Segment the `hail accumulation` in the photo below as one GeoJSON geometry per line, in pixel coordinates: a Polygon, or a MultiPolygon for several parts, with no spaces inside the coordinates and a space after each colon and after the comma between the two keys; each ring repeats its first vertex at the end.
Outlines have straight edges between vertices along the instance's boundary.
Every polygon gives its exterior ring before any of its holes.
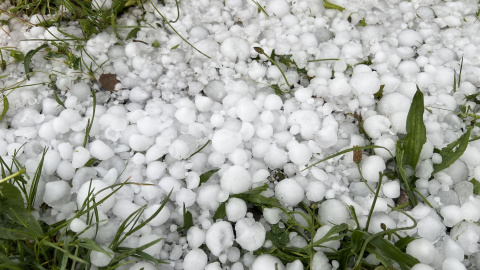
{"type": "MultiPolygon", "coordinates": [[[[480,24],[477,20],[478,1],[400,0],[375,0],[363,1],[329,0],[346,10],[325,9],[321,0],[257,0],[262,10],[251,0],[215,0],[179,1],[179,17],[173,0],[163,5],[154,0],[142,9],[132,8],[118,18],[117,37],[110,28],[90,38],[82,50],[72,52],[81,58],[83,67],[91,67],[97,80],[103,74],[114,74],[120,83],[108,91],[84,72],[67,67],[63,61],[46,61],[44,49],[33,56],[30,67],[35,72],[23,86],[7,93],[10,107],[0,126],[0,155],[9,164],[14,154],[30,175],[35,172],[44,147],[48,146],[35,204],[45,203],[51,208],[39,217],[49,223],[70,218],[87,197],[89,188],[106,189],[95,196],[98,201],[113,191],[108,186],[126,181],[147,185],[126,185],[98,207],[101,222],[95,241],[107,247],[121,223],[141,206],[148,204],[141,221],[149,218],[160,206],[171,190],[171,196],[162,211],[146,226],[126,240],[125,246],[138,247],[159,237],[164,239],[144,252],[168,262],[162,269],[232,269],[284,269],[297,270],[305,267],[299,260],[285,266],[278,258],[265,254],[257,257],[251,252],[272,244],[265,240],[266,231],[286,217],[278,208],[265,208],[260,218],[254,218],[244,200],[228,197],[268,183],[269,188],[263,195],[277,199],[286,207],[294,208],[301,202],[318,204],[319,219],[326,225],[318,229],[315,239],[319,239],[336,223],[354,224],[347,206],[353,206],[363,227],[373,201],[373,195],[361,180],[351,152],[304,170],[309,164],[348,148],[373,144],[385,147],[394,155],[396,141],[406,135],[406,117],[418,85],[425,97],[424,119],[427,135],[416,171],[416,187],[434,208],[422,203],[407,212],[419,222],[416,228],[398,233],[417,237],[405,250],[421,262],[413,269],[480,269],[479,239],[480,197],[474,194],[471,179],[480,179],[480,141],[470,141],[464,154],[449,168],[432,175],[434,164],[441,163],[441,156],[434,152],[459,138],[465,131],[465,122],[455,113],[461,105],[468,105],[476,112],[476,104],[464,97],[476,93],[480,83],[480,24]],[[297,66],[275,61],[286,75],[290,88],[278,67],[253,47],[261,47],[266,55],[290,56],[297,66]],[[177,229],[183,225],[184,206],[193,216],[194,225],[183,235],[177,229]],[[213,215],[221,203],[227,201],[225,221],[213,220],[213,215]],[[200,174],[213,169],[221,169],[205,183],[200,184],[200,174]],[[141,28],[134,39],[124,40],[140,17],[141,28]],[[83,148],[87,122],[94,117],[88,142],[83,148]],[[459,72],[462,59],[461,85],[454,90],[454,78],[459,72]],[[53,95],[50,75],[64,108],[59,105],[53,95]],[[357,125],[359,114],[362,118],[364,134],[357,125]],[[277,86],[283,94],[277,95],[269,85],[277,86]],[[92,157],[97,160],[92,166],[84,166],[92,157]],[[96,92],[96,107],[93,103],[91,90],[96,92]],[[188,45],[170,26],[193,45],[188,45]],[[191,156],[208,142],[207,147],[191,156]],[[170,22],[166,24],[158,11],[170,22]]],[[[0,30],[0,46],[15,48],[24,53],[57,39],[70,39],[61,32],[82,37],[81,26],[76,22],[65,23],[61,28],[32,26],[45,19],[39,16],[31,16],[27,25],[13,19],[0,30]]],[[[384,178],[368,230],[373,233],[414,224],[405,215],[389,210],[401,193],[400,180],[384,178]]],[[[364,177],[374,189],[380,172],[386,171],[391,155],[380,148],[374,155],[365,153],[360,165],[364,177]]],[[[0,88],[6,88],[25,79],[23,63],[11,63],[2,74],[10,75],[0,81],[0,88]]],[[[324,253],[329,248],[317,248],[311,269],[336,269],[338,262],[328,260],[324,253]]],[[[91,238],[95,237],[93,227],[84,231],[87,226],[85,216],[71,221],[70,229],[91,238]]],[[[102,253],[92,252],[91,261],[97,268],[107,265],[111,258],[102,253]]],[[[140,261],[123,269],[157,269],[152,264],[140,261]]],[[[289,245],[300,247],[307,243],[297,235],[291,234],[289,245]]],[[[340,242],[330,241],[325,246],[338,250],[340,242]]],[[[108,8],[112,1],[93,1],[108,8]]],[[[11,4],[7,1],[0,6],[5,11],[11,4]]],[[[5,20],[9,17],[2,12],[0,19],[5,20]]],[[[369,263],[379,263],[369,256],[369,263]]],[[[479,134],[476,126],[471,135],[479,134]]]]}

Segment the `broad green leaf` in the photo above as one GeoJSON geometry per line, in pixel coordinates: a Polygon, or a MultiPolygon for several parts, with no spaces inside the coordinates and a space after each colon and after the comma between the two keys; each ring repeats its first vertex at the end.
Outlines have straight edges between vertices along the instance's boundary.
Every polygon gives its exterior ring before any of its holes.
{"type": "Polygon", "coordinates": [[[219,219],[223,219],[226,215],[226,203],[227,201],[223,202],[222,202],[217,209],[213,217],[213,221],[215,221],[219,219]]]}
{"type": "Polygon", "coordinates": [[[423,121],[424,107],[424,98],[423,94],[417,86],[417,90],[408,113],[406,127],[407,134],[404,140],[403,145],[404,155],[404,159],[403,166],[410,166],[414,171],[418,162],[422,148],[426,141],[426,129],[423,121]]]}
{"type": "Polygon", "coordinates": [[[480,193],[480,185],[479,181],[478,181],[474,178],[473,177],[470,181],[473,185],[474,186],[473,190],[473,194],[475,195],[479,195],[480,193]]]}
{"type": "Polygon", "coordinates": [[[338,5],[332,3],[326,0],[324,0],[324,7],[327,9],[335,9],[340,11],[344,11],[342,10],[346,9],[338,5]]]}
{"type": "Polygon", "coordinates": [[[211,170],[204,173],[200,175],[200,182],[199,186],[200,185],[208,181],[212,175],[219,171],[221,169],[213,169],[215,170],[211,170]]]}
{"type": "Polygon", "coordinates": [[[434,174],[447,168],[455,162],[465,151],[468,145],[470,135],[472,128],[468,127],[466,133],[461,136],[455,141],[449,144],[445,147],[439,151],[437,151],[442,157],[442,161],[438,164],[434,164],[434,170],[432,174],[434,174]]]}
{"type": "Polygon", "coordinates": [[[7,97],[8,96],[3,95],[3,108],[2,112],[0,116],[0,122],[2,121],[7,112],[9,108],[9,103],[7,97]]]}
{"type": "Polygon", "coordinates": [[[48,46],[47,42],[46,44],[45,42],[44,44],[33,50],[30,50],[26,55],[24,59],[24,63],[25,73],[27,77],[28,81],[30,78],[29,74],[30,72],[30,66],[31,60],[36,53],[42,49],[48,46]]]}

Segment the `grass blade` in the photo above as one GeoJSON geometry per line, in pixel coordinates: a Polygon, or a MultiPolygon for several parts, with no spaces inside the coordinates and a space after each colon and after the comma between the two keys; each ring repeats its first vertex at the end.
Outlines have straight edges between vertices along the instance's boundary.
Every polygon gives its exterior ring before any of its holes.
{"type": "Polygon", "coordinates": [[[423,94],[417,86],[417,90],[414,96],[407,118],[406,128],[407,134],[404,140],[403,145],[404,155],[404,159],[403,166],[410,166],[414,171],[418,162],[422,148],[426,141],[426,128],[423,121],[424,105],[424,99],[423,94]]]}
{"type": "Polygon", "coordinates": [[[46,44],[45,42],[44,44],[33,50],[30,50],[25,56],[24,61],[24,65],[26,76],[29,81],[30,78],[29,74],[30,72],[30,66],[31,60],[36,53],[42,49],[48,46],[47,42],[46,44]]]}
{"type": "Polygon", "coordinates": [[[0,116],[0,122],[2,121],[7,112],[9,108],[9,103],[7,97],[8,96],[3,95],[3,108],[2,112],[0,116]]]}
{"type": "Polygon", "coordinates": [[[434,164],[434,170],[432,174],[434,174],[442,170],[447,168],[457,160],[465,151],[468,145],[469,140],[472,128],[473,127],[468,127],[467,132],[460,137],[460,138],[444,147],[443,149],[434,151],[442,156],[442,162],[438,164],[434,164]]]}

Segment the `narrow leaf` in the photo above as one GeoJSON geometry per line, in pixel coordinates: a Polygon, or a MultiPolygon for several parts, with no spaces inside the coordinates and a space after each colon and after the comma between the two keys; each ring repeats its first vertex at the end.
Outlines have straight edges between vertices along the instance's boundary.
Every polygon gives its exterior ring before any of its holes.
{"type": "Polygon", "coordinates": [[[28,80],[30,79],[29,75],[30,71],[30,65],[32,57],[39,51],[44,48],[48,46],[48,44],[46,43],[33,50],[30,50],[26,55],[24,59],[24,66],[26,75],[28,80]]]}
{"type": "Polygon", "coordinates": [[[219,219],[223,219],[226,215],[226,201],[224,202],[222,202],[217,209],[213,217],[213,221],[215,221],[219,219]]]}
{"type": "Polygon", "coordinates": [[[417,86],[417,90],[415,94],[407,117],[406,128],[407,134],[405,138],[403,143],[404,157],[404,166],[410,166],[414,171],[418,162],[422,148],[426,141],[426,129],[423,121],[424,105],[424,99],[423,94],[417,86]]]}
{"type": "Polygon", "coordinates": [[[467,132],[455,141],[449,144],[438,152],[442,157],[442,162],[438,164],[434,164],[434,170],[432,174],[434,174],[447,168],[454,163],[457,159],[461,157],[467,148],[472,128],[467,128],[467,132]]]}
{"type": "Polygon", "coordinates": [[[7,112],[9,108],[9,103],[7,97],[8,96],[3,95],[3,108],[2,112],[0,116],[0,122],[2,121],[7,112]]]}
{"type": "Polygon", "coordinates": [[[212,175],[219,171],[221,169],[213,169],[215,170],[211,170],[204,173],[200,175],[200,185],[208,181],[212,175]]]}

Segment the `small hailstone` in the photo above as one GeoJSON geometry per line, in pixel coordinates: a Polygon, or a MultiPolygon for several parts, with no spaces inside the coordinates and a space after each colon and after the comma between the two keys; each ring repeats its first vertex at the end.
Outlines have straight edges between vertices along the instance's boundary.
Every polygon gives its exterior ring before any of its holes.
{"type": "Polygon", "coordinates": [[[98,267],[104,267],[108,265],[111,261],[113,259],[113,255],[114,255],[112,250],[106,247],[103,247],[103,248],[108,254],[108,255],[102,252],[101,252],[94,250],[90,253],[90,260],[92,264],[98,267]]]}
{"type": "Polygon", "coordinates": [[[242,199],[236,198],[230,198],[226,204],[225,208],[228,221],[233,222],[235,222],[245,217],[245,216],[247,212],[247,207],[246,203],[242,199]]]}
{"type": "Polygon", "coordinates": [[[251,270],[285,270],[285,266],[283,264],[280,259],[269,254],[262,254],[256,258],[251,267],[251,270]]]}
{"type": "Polygon", "coordinates": [[[203,270],[207,264],[208,262],[208,258],[206,253],[201,249],[196,248],[198,249],[193,249],[186,254],[184,258],[183,265],[183,269],[186,270],[203,270]]]}
{"type": "Polygon", "coordinates": [[[304,191],[302,187],[298,182],[293,179],[284,179],[278,183],[275,187],[275,194],[276,198],[286,205],[290,206],[294,206],[301,202],[304,198],[304,191]]]}
{"type": "Polygon", "coordinates": [[[432,263],[435,257],[436,252],[437,252],[434,246],[430,241],[423,239],[419,238],[421,239],[416,239],[409,243],[406,249],[406,253],[418,259],[421,263],[428,264],[432,263]]]}

